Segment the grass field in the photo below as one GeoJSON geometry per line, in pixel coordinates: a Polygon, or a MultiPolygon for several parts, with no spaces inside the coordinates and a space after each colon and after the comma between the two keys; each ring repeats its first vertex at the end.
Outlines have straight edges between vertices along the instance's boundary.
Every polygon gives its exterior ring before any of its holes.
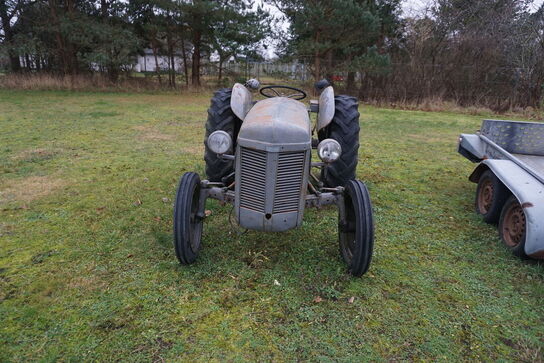
{"type": "Polygon", "coordinates": [[[358,280],[346,274],[338,253],[335,210],[306,210],[304,227],[281,234],[248,233],[240,235],[227,224],[229,209],[209,200],[207,208],[213,213],[205,222],[204,248],[198,262],[190,267],[177,265],[171,241],[172,201],[179,176],[186,171],[203,172],[203,132],[209,95],[167,95],[0,91],[0,361],[59,361],[266,360],[380,361],[399,360],[541,360],[544,343],[543,265],[516,259],[500,245],[495,228],[487,225],[473,212],[474,185],[466,179],[474,166],[455,152],[458,133],[477,131],[482,117],[450,113],[430,113],[361,107],[361,144],[358,177],[368,183],[374,204],[376,220],[376,243],[373,263],[368,274],[358,280]]]}

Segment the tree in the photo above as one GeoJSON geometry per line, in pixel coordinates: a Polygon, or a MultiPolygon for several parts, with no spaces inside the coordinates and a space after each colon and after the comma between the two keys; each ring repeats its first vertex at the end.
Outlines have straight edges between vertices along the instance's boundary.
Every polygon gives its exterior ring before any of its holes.
{"type": "Polygon", "coordinates": [[[18,54],[13,50],[13,45],[15,34],[12,28],[12,22],[17,12],[23,5],[22,0],[18,1],[14,0],[0,0],[0,28],[3,34],[2,45],[8,49],[7,51],[10,64],[11,71],[18,72],[21,68],[18,54]]]}
{"type": "Polygon", "coordinates": [[[222,79],[223,64],[232,57],[245,56],[251,56],[255,51],[256,46],[265,39],[270,30],[269,21],[271,16],[259,6],[254,12],[251,9],[252,4],[241,1],[236,2],[224,3],[218,10],[216,19],[213,24],[214,32],[211,39],[212,45],[212,49],[218,54],[219,58],[218,81],[222,79]]]}
{"type": "Polygon", "coordinates": [[[296,54],[299,59],[311,59],[313,78],[318,79],[324,76],[331,77],[335,72],[346,71],[350,72],[349,80],[353,81],[354,72],[360,67],[366,66],[373,60],[380,64],[388,59],[382,55],[385,51],[386,37],[394,32],[397,21],[395,17],[399,8],[399,1],[339,0],[316,0],[312,1],[294,0],[276,0],[275,4],[283,11],[290,23],[289,31],[292,35],[285,49],[288,53],[296,54]]]}

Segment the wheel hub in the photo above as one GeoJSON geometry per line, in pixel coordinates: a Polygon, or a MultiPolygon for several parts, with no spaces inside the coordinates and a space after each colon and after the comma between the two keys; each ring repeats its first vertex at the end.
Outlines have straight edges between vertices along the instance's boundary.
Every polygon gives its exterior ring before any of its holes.
{"type": "Polygon", "coordinates": [[[494,189],[491,180],[486,180],[482,185],[478,198],[478,203],[480,211],[482,214],[486,214],[491,208],[492,203],[493,199],[494,189]]]}
{"type": "Polygon", "coordinates": [[[503,226],[503,231],[502,231],[505,241],[509,247],[513,247],[517,246],[521,242],[524,237],[526,225],[526,220],[525,215],[521,206],[517,205],[509,209],[506,214],[503,226]]]}

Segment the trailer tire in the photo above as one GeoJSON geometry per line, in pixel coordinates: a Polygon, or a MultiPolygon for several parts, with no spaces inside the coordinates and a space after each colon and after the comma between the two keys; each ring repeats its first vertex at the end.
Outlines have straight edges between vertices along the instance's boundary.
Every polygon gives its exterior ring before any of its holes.
{"type": "Polygon", "coordinates": [[[498,228],[500,237],[505,246],[515,255],[523,259],[528,258],[525,252],[526,232],[526,217],[522,207],[516,197],[513,195],[508,198],[505,204],[500,215],[499,228],[498,228]]]}
{"type": "Polygon", "coordinates": [[[336,140],[342,148],[342,152],[339,158],[335,161],[323,167],[321,173],[321,179],[327,187],[332,187],[343,186],[350,180],[355,179],[356,169],[358,161],[359,137],[360,128],[359,123],[358,100],[354,97],[343,95],[339,95],[335,97],[335,111],[334,116],[330,124],[318,132],[319,141],[329,138],[336,140]]]}
{"type": "Polygon", "coordinates": [[[490,169],[483,172],[479,179],[476,191],[475,206],[476,212],[481,215],[486,223],[494,224],[498,222],[504,205],[510,194],[508,189],[490,169]]]}
{"type": "Polygon", "coordinates": [[[232,89],[228,88],[224,88],[215,92],[208,110],[208,118],[206,124],[206,130],[204,142],[205,148],[205,154],[204,158],[206,165],[206,173],[208,180],[216,182],[221,182],[224,177],[226,177],[234,171],[234,161],[221,158],[209,149],[207,142],[209,136],[212,132],[220,130],[228,133],[232,139],[233,143],[232,148],[227,153],[232,155],[235,148],[235,142],[242,122],[232,111],[230,104],[232,89]]]}

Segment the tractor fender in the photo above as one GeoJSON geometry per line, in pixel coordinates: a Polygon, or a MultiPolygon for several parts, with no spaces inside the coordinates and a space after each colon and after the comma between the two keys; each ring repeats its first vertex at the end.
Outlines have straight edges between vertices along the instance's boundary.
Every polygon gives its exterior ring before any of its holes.
{"type": "Polygon", "coordinates": [[[335,109],[334,91],[332,86],[327,86],[322,92],[319,99],[319,108],[317,120],[317,131],[318,131],[329,125],[333,118],[334,117],[335,109]]]}
{"type": "Polygon", "coordinates": [[[492,159],[487,159],[482,162],[471,175],[470,180],[477,182],[479,177],[485,170],[489,169],[493,172],[518,200],[524,211],[526,218],[526,234],[525,253],[531,257],[544,259],[544,217],[544,185],[538,180],[519,166],[510,160],[492,159]]]}
{"type": "Polygon", "coordinates": [[[240,120],[244,120],[246,115],[253,106],[252,99],[252,95],[250,91],[243,85],[237,82],[233,87],[231,96],[230,105],[233,112],[240,120]]]}

